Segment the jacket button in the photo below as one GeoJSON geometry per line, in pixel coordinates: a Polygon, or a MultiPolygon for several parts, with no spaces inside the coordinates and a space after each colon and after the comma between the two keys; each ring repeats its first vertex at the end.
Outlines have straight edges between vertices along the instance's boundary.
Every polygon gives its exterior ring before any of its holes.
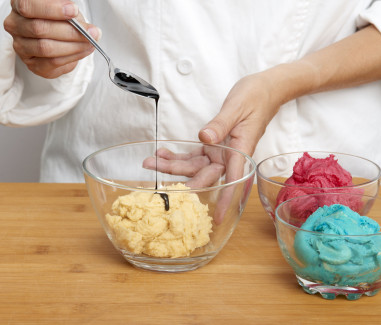
{"type": "Polygon", "coordinates": [[[184,75],[187,75],[191,73],[193,69],[193,62],[188,59],[182,59],[177,62],[177,68],[178,72],[184,75]]]}

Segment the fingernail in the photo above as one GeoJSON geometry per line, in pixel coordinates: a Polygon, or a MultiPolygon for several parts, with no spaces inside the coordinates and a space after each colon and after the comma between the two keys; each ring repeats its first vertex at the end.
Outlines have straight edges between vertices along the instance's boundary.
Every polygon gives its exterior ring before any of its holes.
{"type": "Polygon", "coordinates": [[[73,3],[69,4],[64,5],[63,10],[64,15],[68,17],[76,17],[78,15],[79,11],[79,9],[77,5],[73,3]]]}
{"type": "Polygon", "coordinates": [[[101,39],[102,35],[102,30],[100,28],[96,27],[90,27],[88,31],[94,39],[99,40],[101,39]]]}
{"type": "Polygon", "coordinates": [[[208,137],[210,141],[208,142],[212,143],[216,143],[217,139],[217,136],[215,132],[211,129],[205,128],[207,129],[203,129],[202,132],[208,137]]]}

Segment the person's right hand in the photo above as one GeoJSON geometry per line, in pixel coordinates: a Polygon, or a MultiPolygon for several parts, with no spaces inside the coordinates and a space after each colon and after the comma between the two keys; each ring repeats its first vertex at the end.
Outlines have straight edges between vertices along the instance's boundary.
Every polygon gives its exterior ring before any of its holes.
{"type": "Polygon", "coordinates": [[[92,25],[85,23],[83,16],[79,12],[78,8],[71,0],[11,0],[12,11],[4,21],[4,28],[13,38],[13,46],[15,51],[28,68],[32,72],[42,77],[52,79],[60,76],[73,70],[76,66],[79,60],[87,56],[93,52],[94,48],[67,20],[71,18],[76,18],[89,32],[97,41],[101,35],[100,29],[92,25]]]}

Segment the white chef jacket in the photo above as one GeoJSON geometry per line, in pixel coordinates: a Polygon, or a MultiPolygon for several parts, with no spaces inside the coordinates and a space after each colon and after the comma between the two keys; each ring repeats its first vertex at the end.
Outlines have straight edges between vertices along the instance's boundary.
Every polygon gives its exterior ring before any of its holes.
{"type": "MultiPolygon", "coordinates": [[[[256,73],[281,63],[291,62],[354,33],[358,29],[372,22],[381,31],[381,1],[363,0],[265,0],[128,0],[81,0],[77,2],[87,19],[102,29],[103,35],[100,42],[115,64],[140,76],[154,85],[160,94],[158,121],[158,139],[197,140],[199,130],[217,114],[227,94],[236,81],[248,74],[256,73]]],[[[31,73],[16,56],[13,50],[11,37],[2,29],[0,43],[0,123],[11,126],[28,126],[49,123],[41,162],[41,182],[83,182],[81,163],[87,155],[103,147],[131,141],[155,139],[155,109],[153,100],[122,91],[109,80],[106,62],[99,53],[94,53],[80,62],[74,71],[53,80],[44,79],[31,73]]],[[[285,104],[268,126],[254,153],[254,160],[258,162],[269,156],[284,152],[308,150],[323,150],[355,154],[369,158],[381,165],[381,81],[353,88],[305,96],[285,104]]],[[[4,19],[10,10],[9,0],[0,4],[0,19],[4,19]]]]}

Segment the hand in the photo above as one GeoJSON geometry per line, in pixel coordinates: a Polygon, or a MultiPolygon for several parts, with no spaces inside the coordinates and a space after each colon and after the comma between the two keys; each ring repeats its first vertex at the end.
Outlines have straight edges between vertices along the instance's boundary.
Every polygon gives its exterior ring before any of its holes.
{"type": "Polygon", "coordinates": [[[85,23],[83,16],[79,13],[78,8],[74,3],[68,0],[11,0],[12,11],[4,21],[4,27],[6,31],[10,33],[13,38],[13,46],[15,51],[21,59],[32,72],[44,78],[56,78],[73,70],[76,66],[79,60],[89,55],[94,51],[94,47],[72,26],[66,21],[71,18],[76,18],[89,32],[95,39],[99,39],[101,35],[100,30],[92,25],[85,23]]]}
{"type": "Polygon", "coordinates": [[[143,167],[148,169],[155,170],[157,169],[160,172],[175,175],[179,175],[189,177],[189,180],[184,184],[191,188],[199,188],[213,186],[220,176],[225,174],[225,166],[224,159],[221,155],[221,150],[212,150],[211,147],[202,147],[199,149],[189,153],[175,153],[165,148],[158,149],[156,153],[156,157],[150,157],[144,160],[143,167]]]}
{"type": "Polygon", "coordinates": [[[200,140],[206,143],[220,143],[225,140],[227,145],[252,155],[259,140],[264,133],[267,125],[278,111],[279,107],[290,100],[306,95],[326,91],[351,87],[381,79],[381,34],[374,25],[370,25],[343,39],[317,51],[311,53],[300,59],[290,63],[280,64],[262,72],[250,75],[238,81],[236,85],[232,88],[225,101],[219,114],[202,129],[199,133],[200,140]]]}
{"type": "MultiPolygon", "coordinates": [[[[159,172],[190,177],[185,185],[193,189],[209,187],[220,185],[233,182],[239,179],[243,176],[243,170],[245,161],[243,156],[234,151],[224,150],[218,147],[210,146],[206,145],[190,153],[175,153],[165,148],[160,148],[156,153],[156,157],[150,157],[144,160],[142,167],[153,170],[157,169],[159,172]],[[225,179],[222,178],[225,174],[225,179]]],[[[225,214],[228,210],[237,185],[231,185],[221,189],[218,193],[218,203],[216,204],[213,216],[216,224],[220,224],[223,220],[225,214]]],[[[248,194],[245,188],[244,201],[248,194]]]]}
{"type": "MultiPolygon", "coordinates": [[[[210,144],[223,144],[241,151],[251,156],[257,143],[264,132],[268,124],[279,109],[282,97],[273,95],[281,93],[281,88],[273,90],[274,81],[279,70],[274,68],[261,73],[248,76],[237,82],[228,95],[219,113],[199,134],[200,141],[210,144]]],[[[156,170],[165,173],[191,177],[185,184],[192,188],[196,188],[213,186],[218,179],[225,173],[225,184],[240,179],[243,175],[244,160],[242,156],[232,151],[227,156],[226,151],[210,149],[214,147],[205,146],[198,151],[187,154],[177,154],[165,149],[159,149],[156,154],[157,158],[157,167],[155,156],[144,160],[143,167],[156,170]]],[[[215,222],[220,224],[231,203],[236,185],[233,185],[222,190],[219,196],[214,215],[215,222]]],[[[247,189],[245,189],[245,198],[247,195],[247,189]]]]}
{"type": "Polygon", "coordinates": [[[282,91],[275,87],[277,79],[278,68],[274,68],[263,72],[247,76],[238,81],[231,90],[225,100],[218,115],[203,128],[199,133],[199,138],[202,142],[210,144],[222,143],[228,146],[239,150],[251,156],[253,155],[256,145],[264,133],[267,125],[276,114],[282,102],[282,98],[277,95],[282,91]]]}
{"type": "MultiPolygon", "coordinates": [[[[257,143],[265,131],[267,125],[272,119],[287,96],[287,92],[281,90],[285,88],[290,88],[288,82],[286,87],[281,87],[277,75],[284,76],[283,67],[279,66],[263,72],[247,76],[237,82],[228,94],[219,114],[199,132],[199,139],[206,144],[222,144],[241,151],[252,156],[257,143]]],[[[210,186],[220,175],[216,168],[227,170],[227,180],[234,178],[236,167],[227,165],[229,159],[209,152],[211,147],[207,150],[203,149],[191,154],[179,155],[161,149],[156,153],[158,157],[158,169],[163,172],[184,175],[193,178],[187,183],[193,185],[210,186]]]]}

